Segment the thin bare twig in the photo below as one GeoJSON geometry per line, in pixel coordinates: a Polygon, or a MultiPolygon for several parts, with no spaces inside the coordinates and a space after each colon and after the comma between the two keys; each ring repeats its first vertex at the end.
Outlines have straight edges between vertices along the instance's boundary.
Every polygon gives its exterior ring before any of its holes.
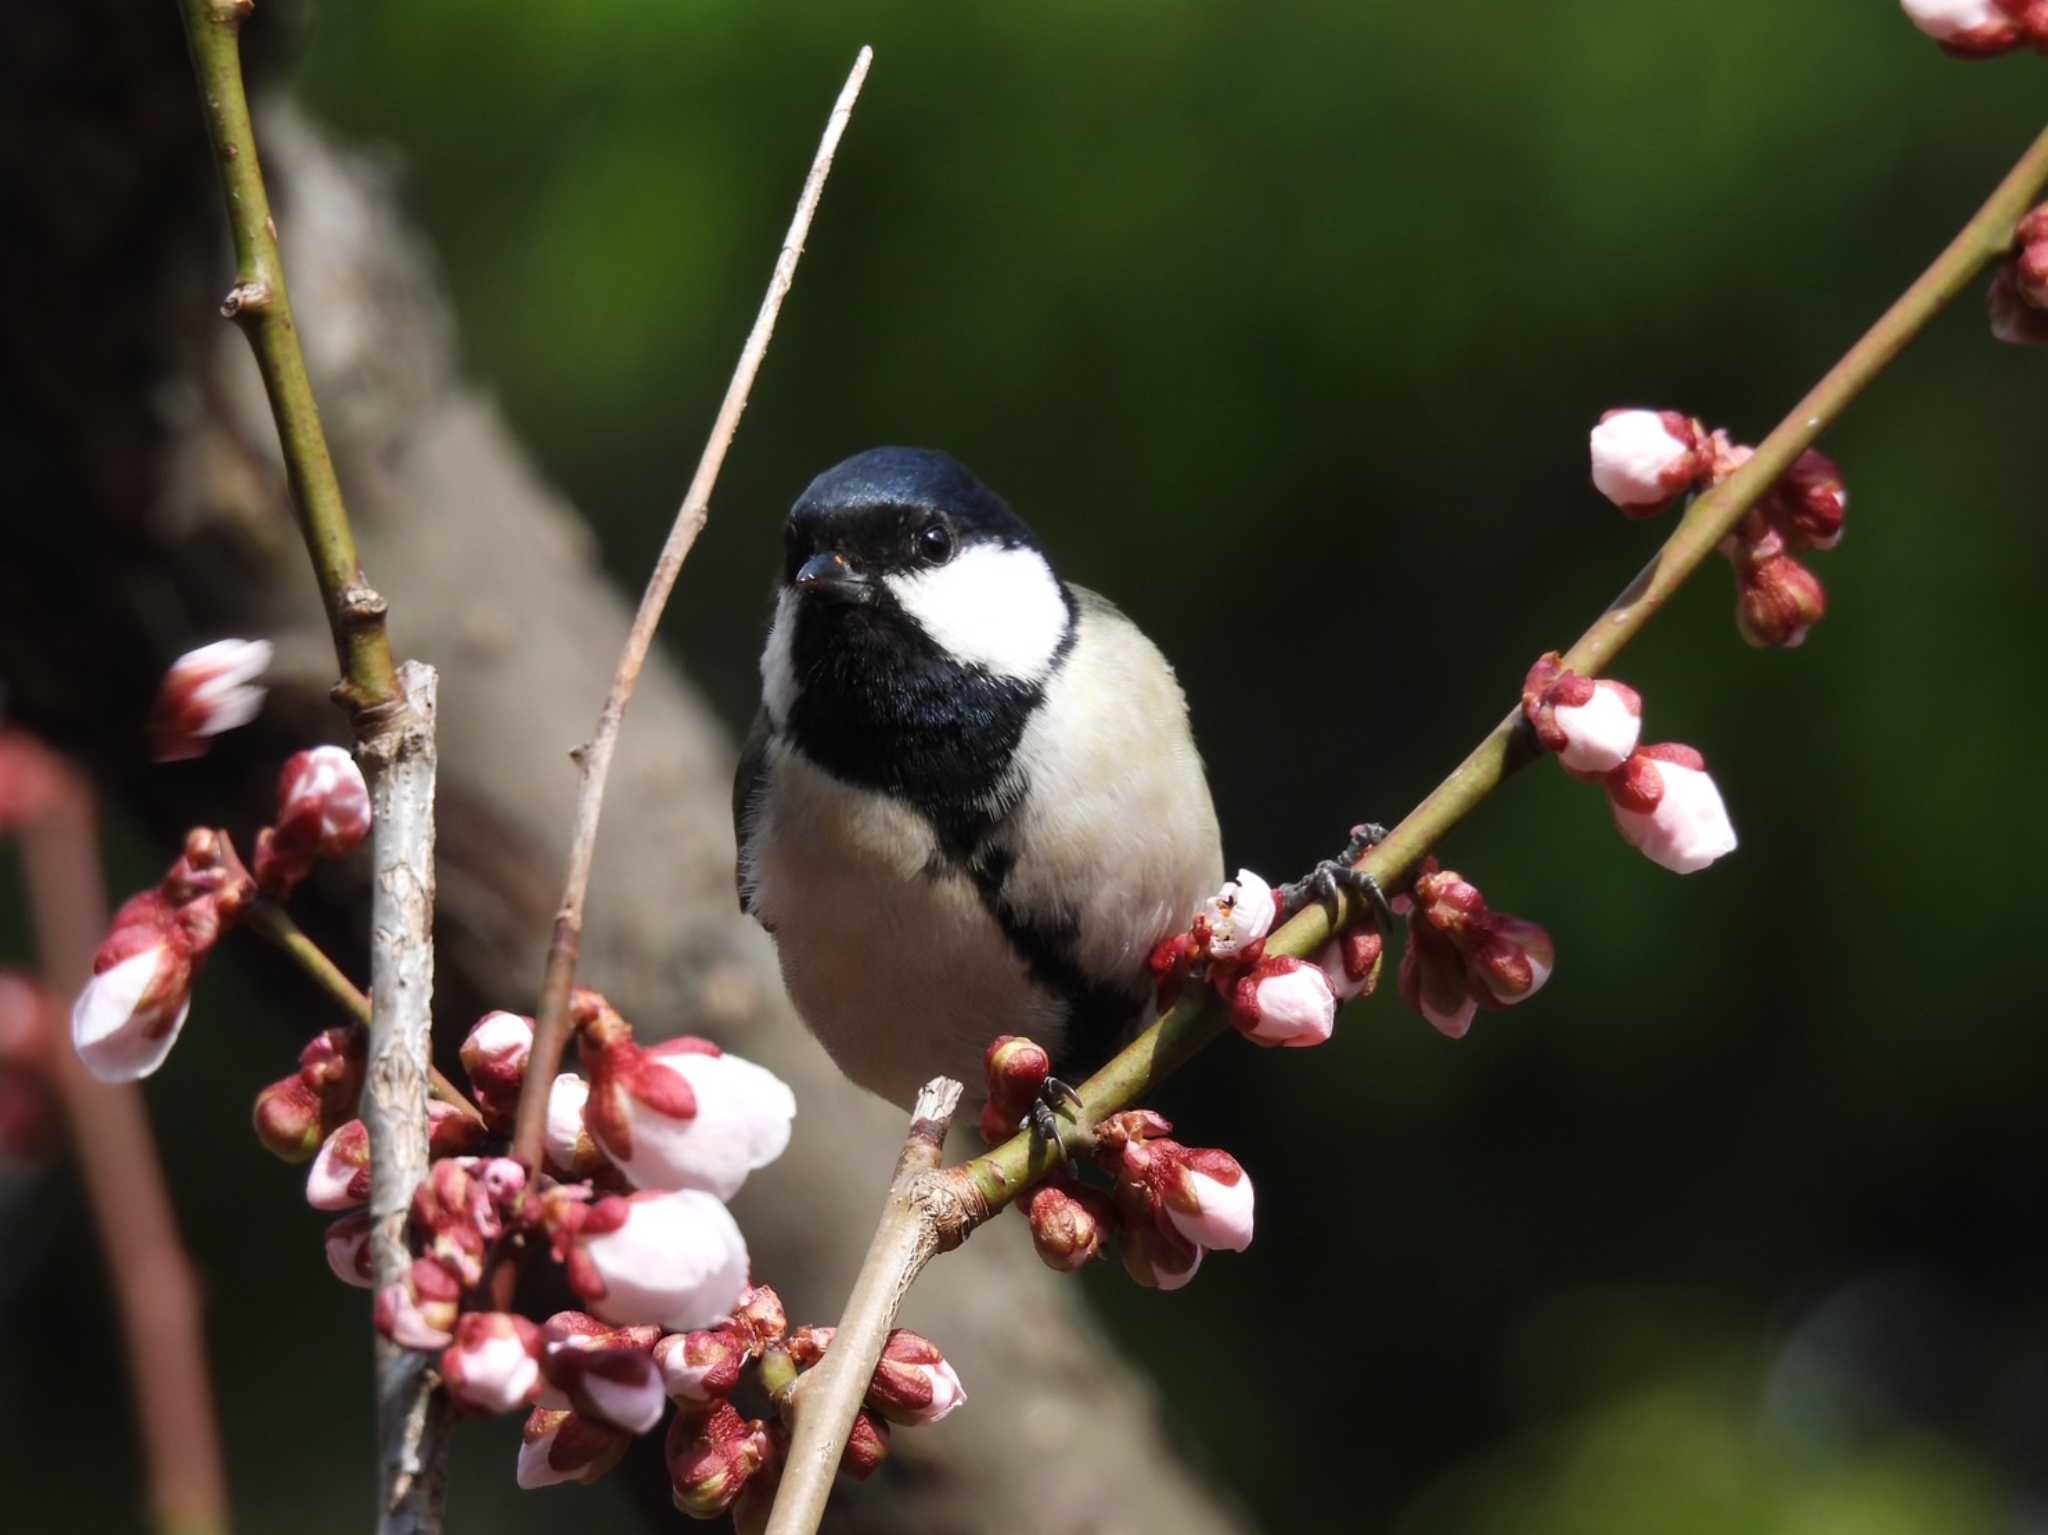
{"type": "MultiPolygon", "coordinates": [[[[147,1465],[152,1526],[163,1535],[225,1535],[232,1522],[204,1337],[204,1310],[200,1282],[183,1244],[139,1085],[99,1083],[65,1042],[49,1052],[50,1073],[63,1102],[124,1334],[147,1465]]],[[[85,981],[108,918],[93,802],[83,778],[67,765],[48,755],[54,791],[45,808],[23,827],[25,869],[46,984],[54,996],[75,996],[85,981]]]]}
{"type": "Polygon", "coordinates": [[[564,893],[556,918],[540,994],[535,1036],[517,1111],[512,1153],[534,1167],[540,1163],[548,1094],[567,1042],[567,1007],[579,957],[585,905],[606,782],[621,723],[679,570],[708,517],[710,497],[766,351],[840,142],[873,58],[872,49],[863,46],[830,113],[752,329],[748,335],[694,475],[642,597],[593,736],[577,755],[582,773],[564,893]]]}
{"type": "Polygon", "coordinates": [[[870,1383],[905,1292],[926,1263],[944,1245],[942,1232],[962,1229],[962,1222],[932,1204],[948,1198],[948,1184],[933,1177],[942,1156],[944,1136],[964,1090],[961,1083],[940,1076],[927,1083],[918,1095],[882,1217],[852,1287],[832,1345],[820,1362],[801,1378],[793,1395],[791,1440],[766,1535],[806,1535],[816,1529],[826,1507],[850,1426],[870,1383]]]}
{"type": "MultiPolygon", "coordinates": [[[[372,1014],[371,1001],[282,907],[267,898],[259,896],[243,919],[244,925],[265,937],[350,1014],[358,1026],[368,1028],[372,1014]]],[[[482,1113],[463,1091],[429,1062],[427,1070],[429,1094],[437,1100],[454,1106],[481,1122],[482,1113]]]]}
{"type": "MultiPolygon", "coordinates": [[[[1644,571],[1564,655],[1564,664],[1586,676],[1598,676],[1789,466],[1932,320],[1988,266],[2010,252],[2016,222],[2048,183],[2048,131],[2042,133],[1946,249],[1766,438],[1743,469],[1694,503],[1644,571]]],[[[902,1299],[933,1255],[952,1248],[1058,1164],[1055,1148],[1026,1131],[961,1166],[917,1172],[907,1190],[899,1176],[825,1361],[839,1355],[848,1374],[859,1365],[871,1373],[902,1299]]],[[[1503,719],[1449,776],[1357,864],[1389,888],[1503,781],[1535,756],[1522,742],[1520,708],[1503,719]]],[[[1206,988],[1190,987],[1179,1002],[1082,1086],[1076,1118],[1082,1132],[1148,1094],[1155,1084],[1226,1031],[1227,1023],[1206,988]]],[[[770,1535],[812,1535],[867,1382],[863,1375],[856,1390],[797,1391],[801,1414],[790,1463],[768,1527],[770,1535]],[[795,1479],[799,1444],[807,1479],[795,1479]]],[[[1267,936],[1265,953],[1306,957],[1337,928],[1361,915],[1347,898],[1335,910],[1311,905],[1267,936]]]]}
{"type": "MultiPolygon", "coordinates": [[[[359,1109],[370,1139],[371,1264],[377,1289],[401,1282],[411,1261],[404,1227],[414,1191],[428,1171],[426,1099],[432,1034],[436,677],[432,668],[409,660],[398,669],[406,705],[400,730],[381,734],[363,750],[387,753],[373,774],[372,991],[368,1058],[359,1109]]],[[[378,1527],[382,1535],[419,1535],[440,1530],[447,1413],[423,1400],[436,1383],[428,1357],[380,1339],[377,1345],[377,1430],[380,1449],[378,1527]]]]}

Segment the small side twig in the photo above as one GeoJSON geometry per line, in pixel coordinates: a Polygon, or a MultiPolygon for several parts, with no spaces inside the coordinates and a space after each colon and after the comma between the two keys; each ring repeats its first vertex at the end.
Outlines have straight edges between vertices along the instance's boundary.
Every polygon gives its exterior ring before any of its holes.
{"type": "MultiPolygon", "coordinates": [[[[232,1523],[204,1334],[204,1306],[199,1278],[181,1240],[140,1086],[107,1084],[92,1078],[66,1042],[49,1052],[51,1074],[66,1114],[124,1335],[147,1466],[152,1527],[164,1535],[225,1535],[232,1523]]],[[[73,995],[84,984],[108,917],[93,802],[82,778],[67,765],[50,758],[54,793],[45,811],[23,826],[25,873],[46,983],[54,995],[73,995]]]]}
{"type": "Polygon", "coordinates": [[[386,603],[365,581],[301,348],[252,127],[239,54],[239,25],[254,8],[254,0],[179,0],[212,147],[217,161],[237,263],[236,279],[220,309],[242,329],[255,356],[276,422],[292,498],[328,614],[343,677],[335,693],[350,712],[359,736],[373,735],[402,696],[386,630],[386,603]]]}
{"type": "Polygon", "coordinates": [[[945,1134],[964,1090],[961,1083],[942,1077],[929,1081],[919,1093],[882,1216],[851,1289],[832,1344],[819,1363],[800,1379],[792,1397],[792,1430],[784,1470],[767,1527],[767,1535],[810,1535],[822,1519],[849,1431],[872,1378],[904,1296],[927,1262],[946,1246],[956,1245],[973,1222],[957,1205],[965,1184],[938,1171],[945,1134]]]}
{"type": "MultiPolygon", "coordinates": [[[[371,1154],[371,1266],[378,1290],[401,1281],[411,1261],[404,1228],[413,1193],[428,1171],[426,1100],[430,1053],[433,952],[436,675],[428,665],[408,661],[399,671],[407,702],[401,730],[377,738],[388,755],[371,778],[374,835],[372,893],[372,997],[368,1056],[360,1106],[371,1154]]],[[[423,1400],[435,1383],[428,1357],[380,1339],[377,1345],[377,1422],[379,1450],[379,1531],[384,1535],[419,1535],[441,1529],[441,1490],[448,1415],[423,1400]]]]}
{"type": "MultiPolygon", "coordinates": [[[[1946,249],[1766,438],[1743,468],[1694,504],[1641,575],[1597,618],[1562,660],[1584,676],[1599,676],[1794,460],[1983,269],[2008,253],[2018,220],[2048,183],[2048,131],[2043,131],[1946,249]]],[[[1059,1163],[1054,1149],[1028,1130],[956,1168],[926,1168],[911,1181],[916,1197],[903,1197],[900,1173],[828,1355],[811,1374],[819,1377],[836,1354],[847,1372],[874,1367],[903,1296],[936,1252],[958,1245],[975,1227],[1028,1189],[1059,1163]]],[[[1390,890],[1423,855],[1531,756],[1518,748],[1522,715],[1517,708],[1492,730],[1453,772],[1356,864],[1390,890]]],[[[1079,1088],[1078,1130],[1084,1132],[1147,1095],[1157,1083],[1226,1031],[1227,1023],[1206,988],[1190,988],[1179,1002],[1079,1088]]],[[[797,1391],[799,1417],[788,1470],[768,1527],[770,1535],[808,1535],[816,1529],[866,1382],[860,1375],[850,1396],[843,1380],[813,1396],[809,1377],[797,1391]]],[[[1337,928],[1363,915],[1348,898],[1301,911],[1266,937],[1265,952],[1305,958],[1337,928]]]]}
{"type": "Polygon", "coordinates": [[[678,573],[708,517],[710,497],[764,357],[840,142],[873,59],[872,49],[863,46],[830,113],[752,329],[745,342],[695,472],[637,610],[592,739],[576,753],[582,775],[563,897],[557,912],[541,988],[534,1041],[516,1117],[512,1153],[534,1167],[540,1164],[548,1094],[567,1042],[567,1008],[579,958],[584,913],[606,781],[622,720],[678,573]]]}
{"type": "MultiPolygon", "coordinates": [[[[359,1026],[367,1028],[372,1016],[371,1000],[340,969],[319,945],[276,903],[260,896],[250,907],[243,924],[270,941],[349,1014],[359,1026]]],[[[481,1111],[457,1085],[430,1063],[427,1068],[429,1094],[435,1099],[454,1106],[481,1122],[481,1111]]]]}

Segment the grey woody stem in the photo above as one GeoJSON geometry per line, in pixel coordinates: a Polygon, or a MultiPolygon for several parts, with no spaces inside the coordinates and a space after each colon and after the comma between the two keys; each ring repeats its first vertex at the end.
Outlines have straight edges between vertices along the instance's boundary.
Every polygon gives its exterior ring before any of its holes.
{"type": "Polygon", "coordinates": [[[830,113],[753,326],[745,342],[695,472],[637,610],[592,739],[576,754],[582,772],[567,874],[542,980],[534,1040],[516,1116],[512,1153],[534,1168],[540,1165],[548,1095],[568,1040],[568,999],[574,985],[595,844],[609,769],[624,715],[680,568],[707,520],[711,494],[763,360],[839,145],[873,58],[872,50],[863,46],[830,113]]]}
{"type": "MultiPolygon", "coordinates": [[[[431,667],[408,661],[398,671],[407,703],[396,730],[382,732],[363,748],[384,754],[371,775],[373,825],[371,1008],[368,1055],[359,1111],[368,1132],[371,1160],[372,1267],[377,1290],[402,1282],[411,1261],[405,1225],[414,1191],[428,1171],[427,1113],[433,977],[434,835],[436,676],[431,667]]],[[[429,1357],[380,1339],[377,1343],[378,1528],[382,1535],[423,1535],[441,1528],[448,1414],[445,1398],[436,1396],[429,1357]]]]}

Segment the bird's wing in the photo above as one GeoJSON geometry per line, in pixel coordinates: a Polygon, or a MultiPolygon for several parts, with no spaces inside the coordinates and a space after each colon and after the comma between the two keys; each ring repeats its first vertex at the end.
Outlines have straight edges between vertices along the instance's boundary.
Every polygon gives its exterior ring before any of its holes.
{"type": "Polygon", "coordinates": [[[751,914],[746,869],[752,802],[765,784],[768,774],[768,748],[770,729],[766,710],[759,710],[741,747],[733,788],[732,803],[736,849],[735,886],[741,912],[751,914]]]}

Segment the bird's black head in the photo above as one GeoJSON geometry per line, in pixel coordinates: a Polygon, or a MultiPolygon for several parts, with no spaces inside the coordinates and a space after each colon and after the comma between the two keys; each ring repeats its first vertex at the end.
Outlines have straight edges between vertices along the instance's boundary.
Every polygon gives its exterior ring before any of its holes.
{"type": "Polygon", "coordinates": [[[1007,504],[950,455],[927,449],[885,446],[857,454],[817,476],[795,503],[785,526],[784,583],[800,590],[843,600],[868,601],[881,594],[879,584],[887,576],[935,570],[974,548],[1038,550],[1032,532],[1007,504]]]}
{"type": "Polygon", "coordinates": [[[796,501],[786,525],[784,561],[774,620],[762,661],[764,703],[771,721],[815,759],[853,781],[875,784],[924,804],[985,800],[1005,773],[1025,721],[1073,642],[1077,607],[1026,524],[958,462],[941,452],[892,446],[860,453],[819,475],[796,501]]]}

